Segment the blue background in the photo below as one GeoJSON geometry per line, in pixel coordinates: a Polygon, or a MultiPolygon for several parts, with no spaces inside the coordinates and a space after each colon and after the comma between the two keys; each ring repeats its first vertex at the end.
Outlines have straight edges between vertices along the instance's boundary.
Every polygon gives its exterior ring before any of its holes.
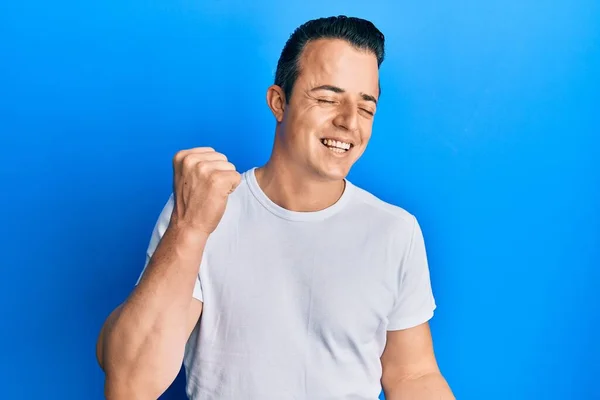
{"type": "MultiPolygon", "coordinates": [[[[208,144],[227,154],[241,170],[265,162],[271,149],[274,121],[265,103],[265,90],[272,81],[280,50],[291,31],[307,19],[343,13],[372,19],[387,36],[387,58],[381,70],[383,92],[370,147],[350,175],[353,182],[414,213],[420,220],[426,237],[438,310],[432,325],[439,364],[459,399],[600,399],[599,296],[596,292],[600,279],[600,168],[598,164],[600,124],[600,2],[589,0],[427,1],[332,1],[270,2],[265,1],[143,1],[68,2],[16,1],[0,3],[0,84],[1,280],[0,398],[7,399],[102,399],[102,376],[94,357],[96,336],[105,317],[131,290],[142,266],[150,232],[171,188],[171,157],[178,149],[208,144]]],[[[182,376],[164,398],[183,399],[182,376]]]]}

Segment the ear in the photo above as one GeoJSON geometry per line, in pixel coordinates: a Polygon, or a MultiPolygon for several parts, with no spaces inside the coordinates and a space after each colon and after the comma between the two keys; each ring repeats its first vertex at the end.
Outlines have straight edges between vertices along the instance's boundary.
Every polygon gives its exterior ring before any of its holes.
{"type": "Polygon", "coordinates": [[[267,93],[267,103],[273,114],[278,122],[282,122],[284,114],[286,102],[284,90],[280,86],[276,85],[273,85],[268,88],[267,93]]]}

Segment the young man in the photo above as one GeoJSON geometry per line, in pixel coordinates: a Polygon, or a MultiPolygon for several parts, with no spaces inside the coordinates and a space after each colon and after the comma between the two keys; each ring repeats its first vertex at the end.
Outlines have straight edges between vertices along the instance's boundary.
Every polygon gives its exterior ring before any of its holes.
{"type": "Polygon", "coordinates": [[[131,295],[107,318],[98,341],[98,360],[106,375],[105,392],[108,400],[155,399],[169,387],[184,361],[188,395],[191,400],[377,399],[382,387],[388,399],[454,399],[436,364],[428,322],[435,308],[422,233],[416,219],[403,209],[380,200],[346,180],[347,173],[368,145],[379,95],[379,67],[384,57],[384,37],[370,22],[354,18],[338,17],[309,21],[292,34],[281,54],[274,84],[267,90],[267,102],[277,122],[272,154],[266,165],[239,174],[225,156],[208,147],[183,150],[174,157],[174,192],[159,217],[148,248],[146,268],[131,295]]]}

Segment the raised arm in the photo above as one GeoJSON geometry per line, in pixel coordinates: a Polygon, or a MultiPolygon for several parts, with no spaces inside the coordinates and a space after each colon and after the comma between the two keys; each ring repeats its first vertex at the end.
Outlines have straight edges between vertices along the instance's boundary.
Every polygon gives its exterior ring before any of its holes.
{"type": "Polygon", "coordinates": [[[193,297],[202,257],[209,236],[217,226],[224,212],[228,195],[239,185],[240,176],[226,157],[210,148],[198,148],[179,152],[174,158],[174,196],[168,225],[149,261],[140,280],[128,298],[112,312],[103,325],[97,342],[97,355],[99,363],[105,373],[105,395],[108,400],[135,399],[156,399],[170,386],[180,370],[187,340],[202,311],[202,303],[193,297]]]}

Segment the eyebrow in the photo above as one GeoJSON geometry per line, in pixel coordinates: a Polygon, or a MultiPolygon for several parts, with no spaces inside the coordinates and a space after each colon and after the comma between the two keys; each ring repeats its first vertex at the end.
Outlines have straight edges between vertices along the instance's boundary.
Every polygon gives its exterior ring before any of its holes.
{"type": "MultiPolygon", "coordinates": [[[[310,90],[313,91],[326,90],[331,91],[337,93],[345,93],[345,90],[339,87],[331,85],[321,85],[310,90]]],[[[368,94],[362,93],[360,93],[362,99],[366,101],[370,101],[376,104],[377,104],[377,99],[373,96],[368,94]]]]}

